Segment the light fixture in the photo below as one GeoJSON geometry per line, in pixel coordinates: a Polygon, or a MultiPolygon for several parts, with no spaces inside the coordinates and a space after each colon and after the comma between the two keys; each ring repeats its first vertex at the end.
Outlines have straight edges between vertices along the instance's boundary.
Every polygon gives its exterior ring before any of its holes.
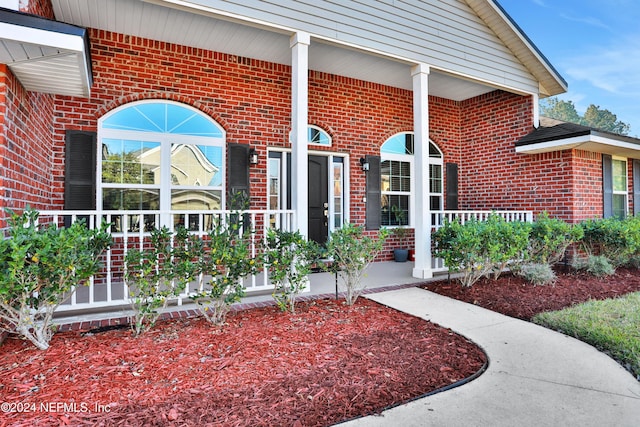
{"type": "Polygon", "coordinates": [[[258,164],[258,154],[254,147],[249,150],[249,163],[252,165],[254,165],[258,164]]]}
{"type": "Polygon", "coordinates": [[[369,171],[370,164],[369,163],[364,157],[361,157],[359,160],[362,170],[366,172],[367,171],[369,171]]]}

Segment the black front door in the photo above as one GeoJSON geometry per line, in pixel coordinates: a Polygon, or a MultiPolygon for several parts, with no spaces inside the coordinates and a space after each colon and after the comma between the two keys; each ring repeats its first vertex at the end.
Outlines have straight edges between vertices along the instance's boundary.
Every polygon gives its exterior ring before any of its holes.
{"type": "Polygon", "coordinates": [[[310,155],[308,159],[308,225],[309,239],[323,245],[325,244],[328,238],[328,212],[329,208],[328,191],[328,157],[310,155]]]}

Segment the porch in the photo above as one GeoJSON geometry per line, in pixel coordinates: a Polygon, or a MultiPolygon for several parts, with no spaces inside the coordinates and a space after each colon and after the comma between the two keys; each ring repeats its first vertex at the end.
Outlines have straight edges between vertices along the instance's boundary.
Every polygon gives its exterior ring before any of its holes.
{"type": "MultiPolygon", "coordinates": [[[[55,224],[59,227],[82,218],[93,228],[99,223],[101,218],[112,225],[110,230],[115,244],[103,255],[103,270],[89,280],[88,286],[81,287],[56,311],[56,323],[65,324],[117,318],[126,318],[131,315],[128,288],[123,280],[124,259],[128,250],[143,248],[151,228],[164,224],[171,229],[178,225],[185,225],[195,236],[204,237],[215,220],[220,220],[239,213],[228,211],[173,211],[169,212],[147,211],[41,211],[39,218],[40,224],[55,224]]],[[[430,280],[441,280],[447,271],[441,259],[434,258],[428,252],[432,272],[437,276],[433,279],[413,278],[414,262],[401,263],[384,261],[371,264],[363,279],[369,292],[397,287],[410,286],[430,280]]],[[[251,246],[250,250],[252,257],[257,255],[270,227],[291,231],[295,229],[295,212],[290,210],[248,210],[241,213],[247,217],[250,226],[251,246]]],[[[493,212],[510,221],[533,222],[533,213],[526,211],[431,211],[432,232],[446,221],[456,218],[462,222],[472,219],[484,220],[493,212]]],[[[256,274],[248,277],[244,280],[246,295],[239,304],[248,307],[271,303],[273,286],[269,282],[267,271],[263,270],[256,274]]],[[[335,295],[340,289],[335,276],[327,271],[310,274],[310,289],[301,296],[306,298],[335,295]]],[[[206,278],[201,277],[189,285],[178,297],[171,301],[168,312],[182,312],[198,309],[189,297],[194,292],[206,285],[206,278]]]]}

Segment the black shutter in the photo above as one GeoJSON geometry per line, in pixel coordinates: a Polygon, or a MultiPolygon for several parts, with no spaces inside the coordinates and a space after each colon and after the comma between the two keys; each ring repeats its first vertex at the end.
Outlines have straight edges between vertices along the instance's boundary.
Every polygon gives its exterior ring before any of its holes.
{"type": "Polygon", "coordinates": [[[94,210],[96,207],[96,170],[97,166],[96,153],[96,133],[92,132],[76,131],[67,131],[66,136],[65,159],[65,182],[64,209],[69,210],[94,210]]]}
{"type": "Polygon", "coordinates": [[[247,144],[228,143],[228,148],[228,209],[244,209],[248,208],[250,193],[249,164],[249,154],[250,146],[247,144]]]}
{"type": "Polygon", "coordinates": [[[636,216],[640,215],[640,160],[636,159],[632,159],[633,187],[633,195],[634,211],[634,215],[636,216]]]}
{"type": "Polygon", "coordinates": [[[447,210],[458,210],[458,165],[454,163],[446,163],[446,206],[445,204],[447,210]]]}
{"type": "Polygon", "coordinates": [[[381,164],[381,160],[380,156],[368,156],[364,159],[369,165],[369,169],[366,173],[366,221],[365,225],[367,230],[376,230],[380,229],[381,223],[381,178],[380,174],[381,164]]]}
{"type": "Polygon", "coordinates": [[[603,174],[602,178],[603,186],[603,217],[608,218],[613,216],[613,189],[612,162],[612,155],[602,154],[602,166],[603,174]]]}

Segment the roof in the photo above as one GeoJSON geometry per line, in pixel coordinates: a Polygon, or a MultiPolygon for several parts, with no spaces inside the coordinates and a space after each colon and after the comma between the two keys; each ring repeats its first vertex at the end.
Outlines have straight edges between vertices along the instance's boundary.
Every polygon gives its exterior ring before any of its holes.
{"type": "Polygon", "coordinates": [[[552,119],[545,117],[541,117],[540,126],[516,142],[516,153],[532,154],[573,149],[577,149],[627,157],[640,158],[640,139],[617,134],[586,126],[552,119]]]}
{"type": "Polygon", "coordinates": [[[92,79],[88,32],[84,28],[0,7],[0,62],[8,65],[12,72],[27,90],[32,91],[72,96],[89,96],[92,79]]]}

